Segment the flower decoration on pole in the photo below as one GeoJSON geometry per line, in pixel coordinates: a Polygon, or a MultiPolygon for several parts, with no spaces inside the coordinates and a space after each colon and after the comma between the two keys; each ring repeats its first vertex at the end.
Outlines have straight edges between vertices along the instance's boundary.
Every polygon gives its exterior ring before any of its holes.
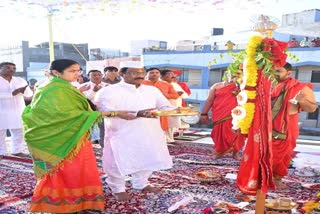
{"type": "Polygon", "coordinates": [[[244,108],[245,112],[245,116],[242,120],[237,117],[233,117],[233,121],[234,127],[239,127],[242,134],[248,134],[249,130],[251,126],[254,114],[255,108],[254,101],[256,97],[256,92],[257,80],[259,71],[263,72],[262,73],[273,81],[275,80],[273,75],[275,71],[274,69],[274,65],[282,65],[286,62],[287,55],[285,52],[288,43],[283,42],[270,38],[264,38],[260,35],[255,35],[250,38],[247,46],[244,52],[239,54],[237,59],[228,68],[228,70],[238,66],[239,62],[243,62],[243,76],[240,82],[240,87],[241,91],[239,95],[242,97],[246,97],[246,99],[238,99],[238,105],[244,108]]]}

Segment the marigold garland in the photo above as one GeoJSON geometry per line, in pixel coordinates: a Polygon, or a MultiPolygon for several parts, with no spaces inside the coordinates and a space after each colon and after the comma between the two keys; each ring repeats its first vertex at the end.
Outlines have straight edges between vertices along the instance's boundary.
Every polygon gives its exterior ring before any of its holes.
{"type": "Polygon", "coordinates": [[[245,91],[248,97],[248,99],[255,99],[256,95],[256,91],[252,91],[246,90],[245,91]]]}
{"type": "Polygon", "coordinates": [[[287,55],[286,51],[287,43],[276,40],[272,38],[264,38],[259,35],[255,35],[250,38],[247,46],[245,50],[234,56],[236,60],[228,66],[228,70],[232,73],[238,72],[243,62],[243,77],[237,81],[240,85],[242,96],[247,98],[245,102],[243,99],[238,99],[238,106],[242,107],[242,115],[246,115],[243,119],[233,115],[232,125],[233,123],[233,129],[240,129],[242,134],[248,134],[249,130],[252,125],[253,118],[255,113],[255,101],[257,94],[256,89],[257,85],[257,81],[259,72],[263,72],[261,74],[267,77],[272,81],[275,81],[274,74],[274,65],[283,66],[286,61],[287,55]],[[243,93],[247,94],[245,97],[243,93]]]}
{"type": "Polygon", "coordinates": [[[319,207],[320,209],[320,194],[319,192],[316,196],[316,198],[312,200],[308,201],[303,204],[302,210],[307,214],[311,214],[315,211],[320,212],[319,207]]]}
{"type": "MultiPolygon", "coordinates": [[[[247,45],[245,59],[244,74],[246,77],[246,86],[255,87],[256,87],[257,83],[258,73],[258,65],[257,67],[255,56],[257,52],[257,48],[261,43],[263,38],[260,36],[254,36],[249,39],[248,47],[247,45]]],[[[242,134],[248,134],[250,128],[252,124],[253,119],[255,110],[255,104],[252,102],[248,102],[243,105],[244,108],[246,112],[246,117],[239,121],[239,127],[241,131],[242,134]]],[[[244,91],[248,94],[248,99],[252,99],[251,100],[256,98],[256,91],[246,90],[244,91]]]]}

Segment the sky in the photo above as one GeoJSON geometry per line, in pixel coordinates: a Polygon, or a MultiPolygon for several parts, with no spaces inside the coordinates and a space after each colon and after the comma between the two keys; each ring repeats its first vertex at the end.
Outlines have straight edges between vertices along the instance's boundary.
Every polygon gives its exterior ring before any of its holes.
{"type": "MultiPolygon", "coordinates": [[[[54,41],[61,42],[84,43],[89,42],[89,48],[114,48],[126,51],[130,51],[130,41],[148,39],[154,40],[169,41],[169,46],[174,46],[175,42],[179,40],[194,40],[203,38],[210,35],[211,29],[215,27],[220,28],[224,28],[226,34],[230,34],[236,32],[250,30],[253,24],[252,18],[260,14],[268,15],[276,18],[281,22],[281,18],[283,14],[294,13],[312,9],[320,9],[320,0],[213,0],[197,0],[193,1],[189,0],[172,0],[169,5],[167,0],[157,0],[138,0],[118,0],[117,12],[112,13],[101,9],[95,4],[90,8],[83,3],[82,8],[86,6],[86,10],[76,11],[70,9],[66,6],[62,8],[52,16],[53,22],[53,33],[54,41]],[[143,1],[150,4],[139,4],[143,1]],[[198,2],[198,5],[193,5],[194,2],[198,2]]],[[[15,41],[28,40],[32,45],[49,40],[48,26],[47,9],[33,4],[12,3],[20,1],[5,0],[1,0],[0,7],[0,20],[2,26],[1,39],[0,43],[11,43],[15,41]]],[[[38,0],[36,1],[50,2],[50,0],[38,0]]],[[[33,0],[23,0],[24,3],[32,1],[33,0]]],[[[107,2],[117,2],[111,0],[107,2]]]]}

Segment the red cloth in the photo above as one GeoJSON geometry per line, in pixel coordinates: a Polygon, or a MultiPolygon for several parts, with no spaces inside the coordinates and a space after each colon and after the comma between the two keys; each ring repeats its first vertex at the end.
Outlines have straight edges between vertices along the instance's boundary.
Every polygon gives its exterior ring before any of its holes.
{"type": "Polygon", "coordinates": [[[296,140],[299,134],[299,129],[298,120],[299,118],[298,113],[289,116],[290,99],[294,98],[299,91],[306,86],[312,88],[312,85],[307,83],[300,83],[297,79],[289,78],[283,82],[282,82],[275,87],[272,91],[272,99],[277,98],[280,94],[284,86],[285,88],[285,93],[282,106],[280,111],[274,119],[273,122],[273,130],[286,134],[286,140],[273,139],[273,172],[275,177],[282,177],[288,175],[288,167],[292,158],[293,151],[296,146],[296,140]]]}
{"type": "Polygon", "coordinates": [[[231,152],[238,152],[243,147],[244,143],[244,136],[239,134],[234,133],[232,130],[232,124],[231,111],[237,106],[237,102],[236,95],[239,91],[235,84],[230,84],[216,91],[215,92],[215,96],[212,107],[212,117],[213,123],[219,123],[214,125],[211,133],[211,137],[214,142],[214,149],[216,152],[221,154],[231,152]]]}
{"type": "Polygon", "coordinates": [[[288,48],[292,48],[299,47],[299,45],[298,41],[294,40],[292,40],[288,42],[288,48]]]}
{"type": "Polygon", "coordinates": [[[241,191],[247,194],[255,195],[258,189],[261,189],[265,194],[269,188],[275,189],[274,187],[272,172],[272,144],[271,133],[272,129],[271,114],[271,83],[267,77],[263,76],[262,72],[258,70],[257,95],[254,101],[255,105],[255,109],[254,116],[251,128],[249,129],[248,138],[239,169],[237,180],[237,185],[240,190],[241,191]]]}
{"type": "Polygon", "coordinates": [[[73,213],[88,209],[93,210],[104,210],[104,194],[96,162],[96,158],[93,150],[91,141],[86,141],[78,153],[70,160],[65,160],[55,174],[46,174],[42,179],[37,182],[30,204],[30,212],[42,212],[65,213],[73,213]]]}
{"type": "Polygon", "coordinates": [[[287,55],[285,51],[288,45],[288,43],[286,42],[279,41],[272,38],[264,38],[262,41],[263,47],[263,51],[270,51],[272,55],[270,59],[273,63],[275,67],[276,65],[281,67],[286,64],[287,55]]]}
{"type": "MultiPolygon", "coordinates": [[[[189,95],[191,94],[191,90],[190,89],[185,82],[177,82],[185,92],[189,95]]],[[[182,107],[186,107],[186,102],[183,98],[182,101],[182,107]]]]}

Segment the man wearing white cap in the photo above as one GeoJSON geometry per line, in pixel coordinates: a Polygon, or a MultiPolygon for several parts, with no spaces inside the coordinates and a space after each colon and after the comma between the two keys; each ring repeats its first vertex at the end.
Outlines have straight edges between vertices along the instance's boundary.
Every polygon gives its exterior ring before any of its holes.
{"type": "Polygon", "coordinates": [[[157,109],[167,109],[171,107],[169,102],[156,87],[141,84],[145,76],[145,72],[140,62],[134,61],[120,63],[120,74],[123,78],[122,82],[101,89],[96,95],[95,102],[100,110],[117,110],[128,109],[136,111],[137,119],[129,121],[129,120],[118,119],[114,117],[105,119],[105,128],[106,130],[103,154],[103,168],[108,176],[106,181],[111,189],[114,196],[120,201],[128,200],[132,197],[126,192],[125,183],[125,176],[130,174],[132,177],[131,182],[133,188],[149,192],[159,192],[160,188],[154,187],[149,184],[148,179],[151,175],[153,171],[158,170],[168,169],[172,167],[172,160],[169,154],[164,134],[161,128],[159,118],[155,118],[152,114],[152,110],[157,109]]]}

